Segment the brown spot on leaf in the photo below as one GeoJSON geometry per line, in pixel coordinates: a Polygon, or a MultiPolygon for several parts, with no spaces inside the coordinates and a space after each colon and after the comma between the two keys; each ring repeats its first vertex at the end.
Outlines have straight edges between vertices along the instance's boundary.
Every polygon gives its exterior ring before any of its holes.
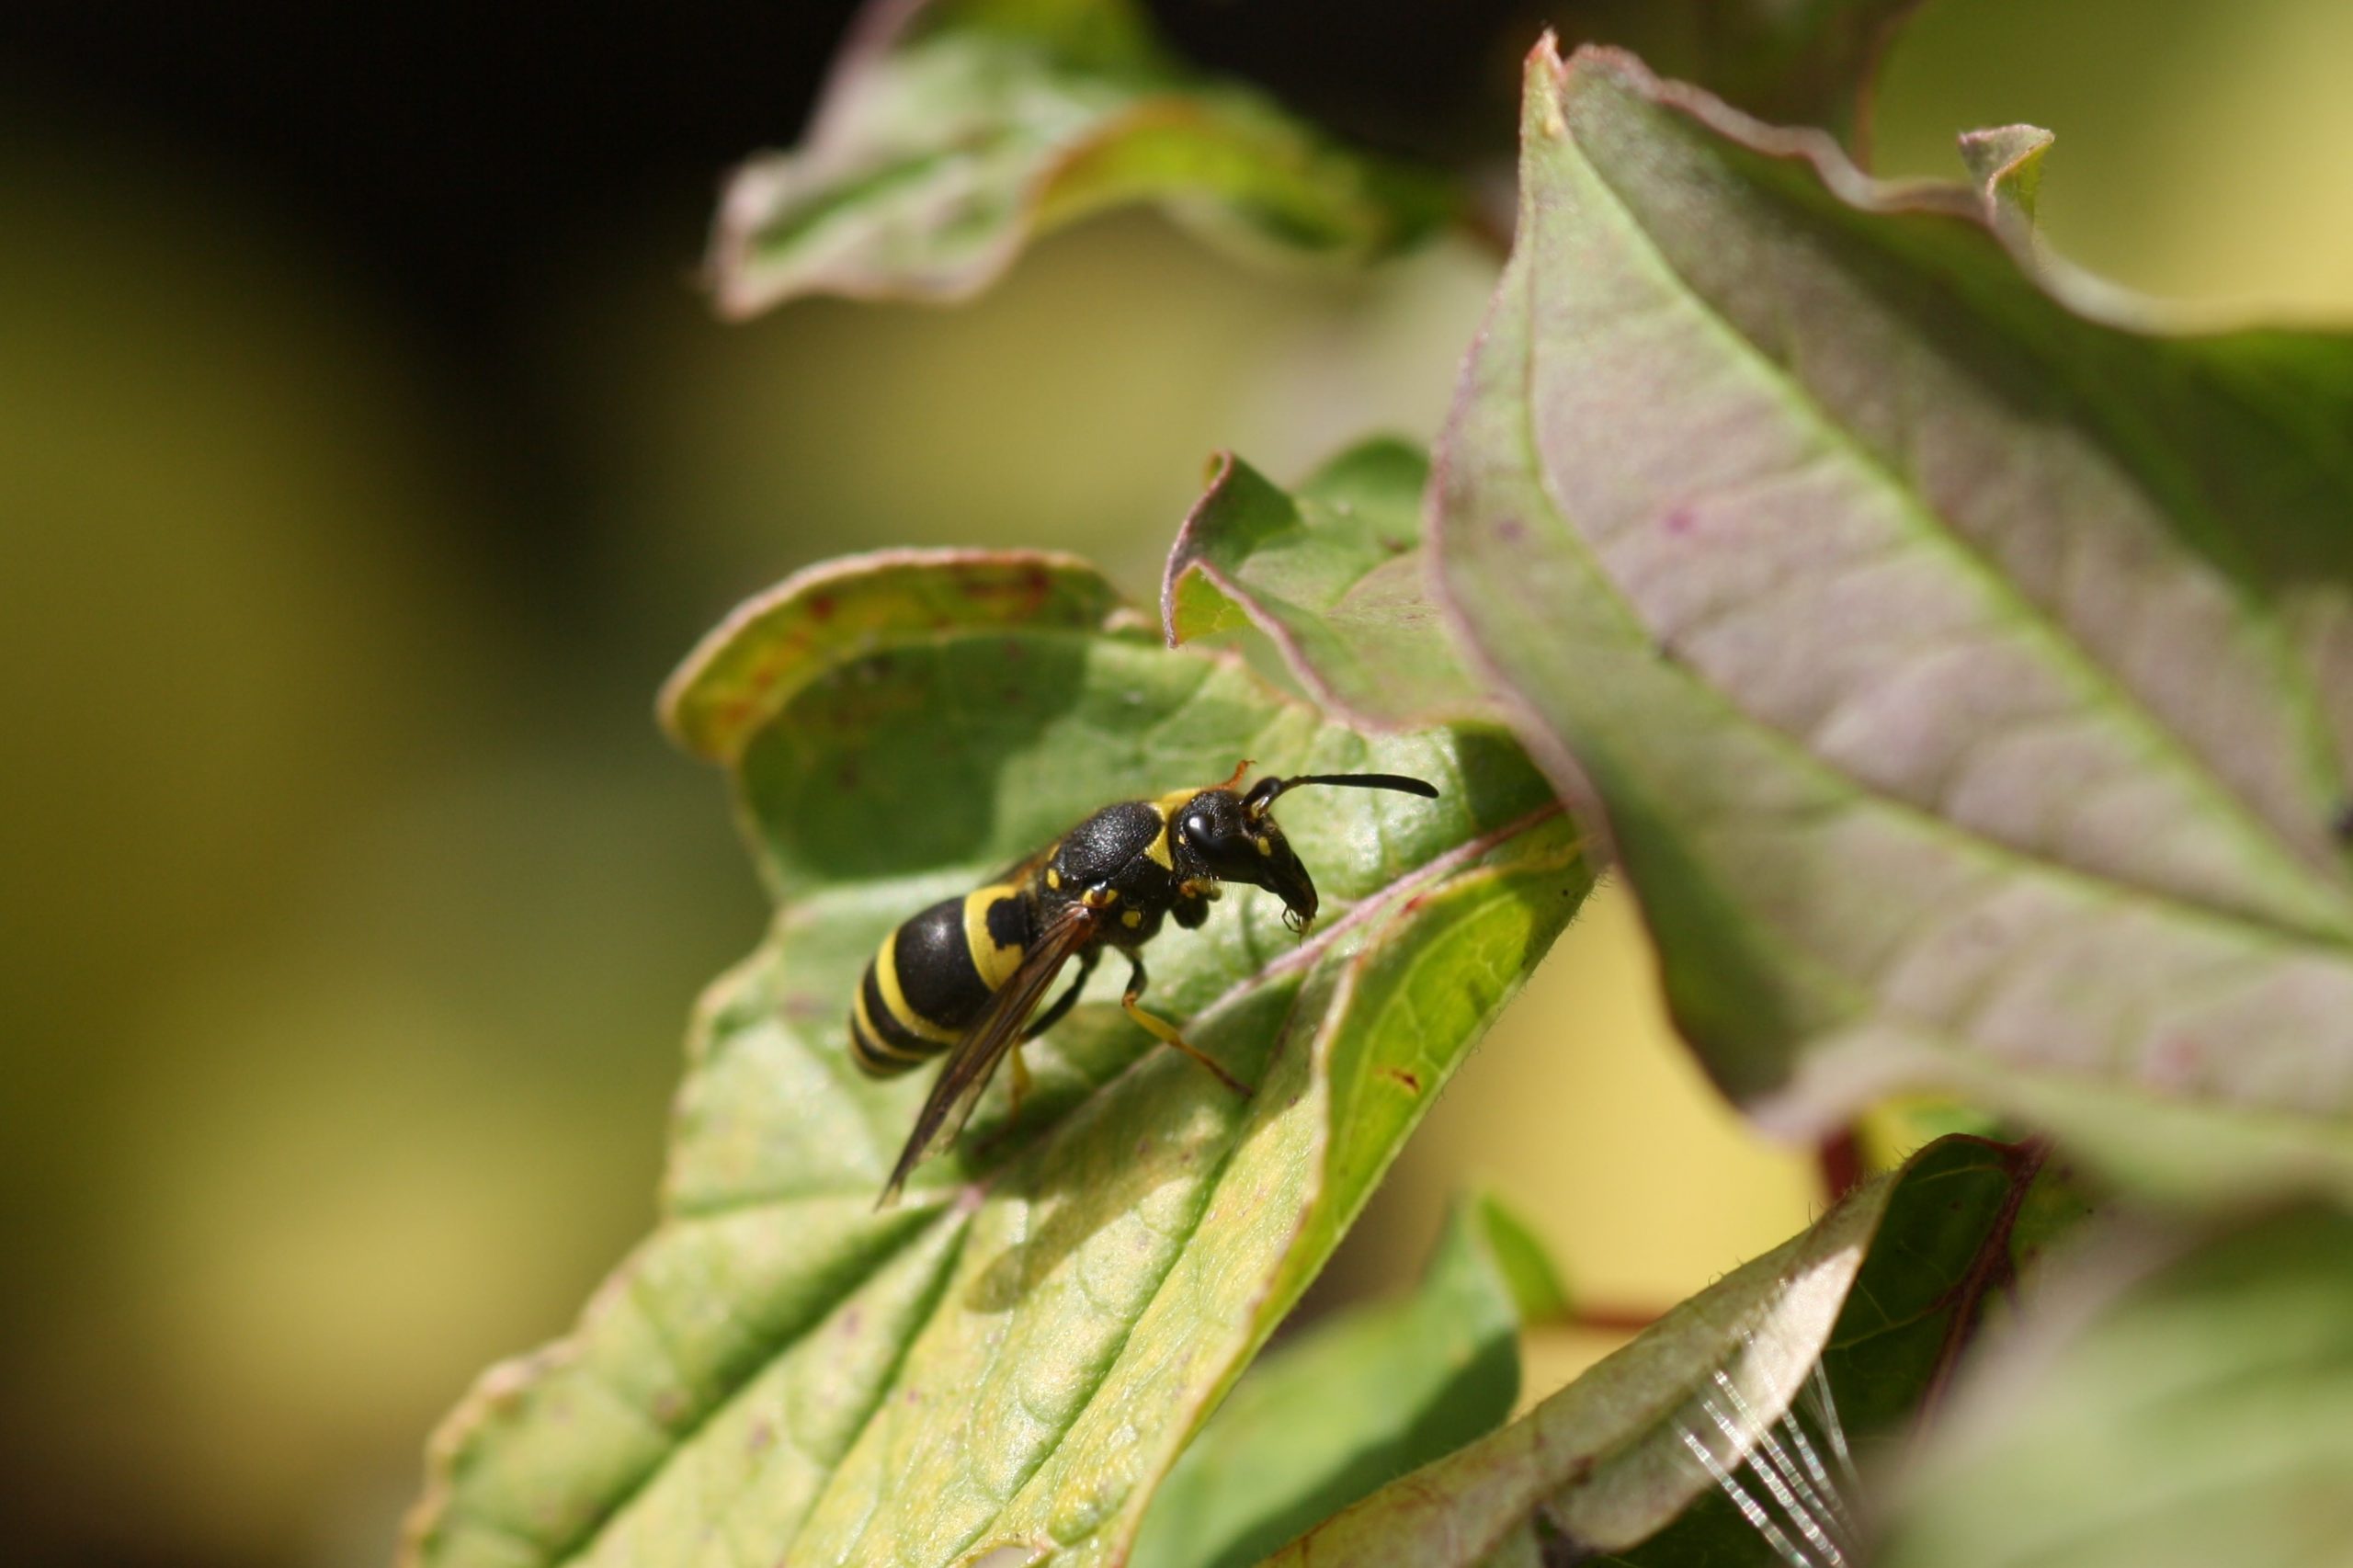
{"type": "Polygon", "coordinates": [[[1410,1094],[1418,1096],[1422,1089],[1422,1082],[1418,1075],[1404,1069],[1385,1066],[1379,1069],[1381,1074],[1399,1084],[1410,1094]]]}
{"type": "Polygon", "coordinates": [[[2188,1036],[2172,1036],[2161,1040],[2150,1056],[2148,1074],[2150,1080],[2159,1088],[2186,1089],[2194,1084],[2203,1064],[2203,1051],[2199,1041],[2188,1036]]]}
{"type": "Polygon", "coordinates": [[[1551,1516],[1549,1509],[1540,1506],[1532,1517],[1531,1522],[1538,1542],[1542,1568],[1573,1568],[1591,1561],[1597,1553],[1566,1531],[1551,1516]]]}
{"type": "Polygon", "coordinates": [[[1016,615],[1024,618],[1033,615],[1043,605],[1051,591],[1052,578],[1045,569],[1033,563],[1016,574],[1005,574],[999,567],[986,565],[959,570],[956,574],[958,589],[967,597],[977,600],[1018,600],[1016,615]]]}
{"type": "Polygon", "coordinates": [[[809,612],[815,620],[822,622],[829,620],[835,612],[835,603],[830,595],[819,594],[812,597],[808,602],[809,612]]]}

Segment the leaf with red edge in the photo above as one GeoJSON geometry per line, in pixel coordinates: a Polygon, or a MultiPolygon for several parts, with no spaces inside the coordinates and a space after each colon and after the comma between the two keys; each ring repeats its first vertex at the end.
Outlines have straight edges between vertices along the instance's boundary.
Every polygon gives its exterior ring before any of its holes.
{"type": "Polygon", "coordinates": [[[1440,448],[1434,550],[1454,626],[1498,688],[1529,752],[1607,826],[1656,940],[1676,1021],[1729,1094],[1780,1131],[1816,1136],[1890,1091],[1946,1088],[2062,1134],[2075,1153],[2133,1181],[2200,1201],[2314,1186],[2353,1196],[2353,860],[2339,828],[2353,780],[2353,337],[2319,332],[2190,331],[2055,262],[2019,254],[2037,139],[2017,131],[1985,144],[1984,189],[1872,184],[1820,136],[1765,128],[1609,51],[1561,61],[1545,47],[1529,62],[1520,233],[1440,448]]]}

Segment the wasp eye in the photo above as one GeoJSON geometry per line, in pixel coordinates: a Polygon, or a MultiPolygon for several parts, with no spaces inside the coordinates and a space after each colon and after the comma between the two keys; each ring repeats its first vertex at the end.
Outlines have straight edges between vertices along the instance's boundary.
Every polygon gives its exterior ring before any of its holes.
{"type": "Polygon", "coordinates": [[[1180,841],[1189,846],[1199,846],[1207,841],[1211,835],[1211,825],[1205,817],[1196,814],[1186,817],[1180,821],[1177,831],[1180,841]]]}

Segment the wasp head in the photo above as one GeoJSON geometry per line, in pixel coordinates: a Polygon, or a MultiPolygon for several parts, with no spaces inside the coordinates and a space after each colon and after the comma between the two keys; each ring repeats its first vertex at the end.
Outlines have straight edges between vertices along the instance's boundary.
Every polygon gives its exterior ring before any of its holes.
{"type": "Polygon", "coordinates": [[[1259,886],[1276,894],[1284,903],[1286,923],[1302,933],[1317,914],[1318,895],[1310,874],[1270,814],[1229,789],[1200,790],[1173,814],[1169,832],[1180,875],[1259,886]]]}
{"type": "Polygon", "coordinates": [[[1420,780],[1393,775],[1373,774],[1267,778],[1241,795],[1232,789],[1230,785],[1200,790],[1172,814],[1170,833],[1181,876],[1203,876],[1265,888],[1283,900],[1286,924],[1302,936],[1316,915],[1319,899],[1311,876],[1270,812],[1275,800],[1291,788],[1310,784],[1383,789],[1436,799],[1437,789],[1420,780]]]}

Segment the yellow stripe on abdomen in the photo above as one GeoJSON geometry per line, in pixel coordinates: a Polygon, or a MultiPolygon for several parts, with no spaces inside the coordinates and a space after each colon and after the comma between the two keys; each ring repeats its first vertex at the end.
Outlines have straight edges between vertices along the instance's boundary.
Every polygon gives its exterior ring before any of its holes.
{"type": "Polygon", "coordinates": [[[932,1022],[915,1011],[905,998],[900,982],[896,948],[898,932],[894,930],[885,938],[873,968],[883,1004],[892,1016],[907,1032],[942,1046],[954,1045],[960,1038],[960,1031],[932,1022]]]}
{"type": "Polygon", "coordinates": [[[851,1035],[854,1057],[861,1068],[872,1075],[891,1075],[932,1059],[929,1055],[904,1049],[892,1043],[870,1013],[863,984],[854,995],[851,1035]]]}

